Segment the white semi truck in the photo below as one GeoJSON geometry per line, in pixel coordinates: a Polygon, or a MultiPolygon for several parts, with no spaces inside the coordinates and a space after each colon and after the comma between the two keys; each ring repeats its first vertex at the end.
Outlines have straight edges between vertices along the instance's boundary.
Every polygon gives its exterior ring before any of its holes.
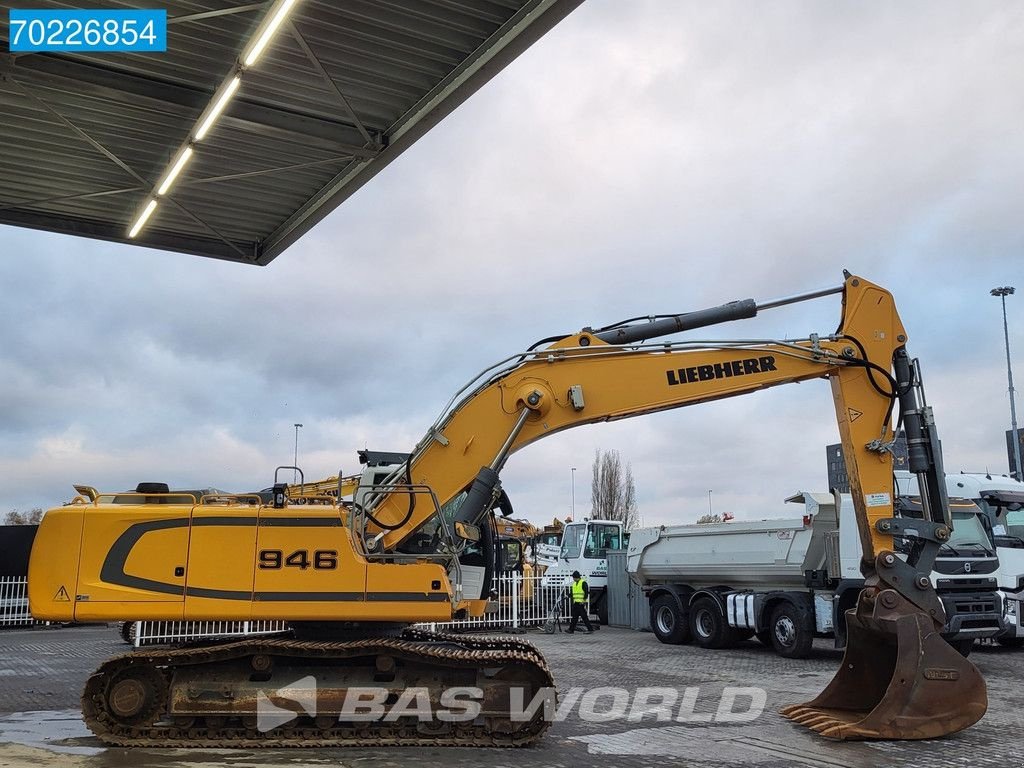
{"type": "MultiPolygon", "coordinates": [[[[1024,646],[1024,624],[1021,619],[1024,614],[1024,483],[1008,476],[985,473],[946,474],[947,493],[951,497],[962,497],[972,500],[984,513],[985,519],[992,531],[998,559],[998,568],[991,574],[996,577],[1004,608],[1004,631],[997,639],[1003,646],[1014,647],[1024,646]]],[[[899,493],[917,493],[917,481],[915,476],[905,471],[896,471],[895,477],[899,493]]]]}
{"type": "Polygon", "coordinates": [[[629,534],[624,534],[622,522],[584,519],[583,521],[567,523],[562,533],[561,546],[557,561],[545,571],[542,582],[545,593],[549,595],[570,583],[572,573],[578,570],[588,584],[590,595],[590,611],[596,614],[601,624],[608,624],[608,601],[607,597],[608,577],[607,552],[622,549],[629,534]]]}
{"type": "MultiPolygon", "coordinates": [[[[755,635],[782,656],[796,658],[808,655],[815,636],[832,635],[838,648],[846,645],[845,612],[854,606],[865,581],[860,572],[861,548],[850,496],[801,492],[786,500],[804,504],[804,515],[794,518],[634,529],[629,540],[627,568],[630,578],[641,586],[648,597],[653,632],[664,644],[693,642],[705,648],[724,648],[755,635]]],[[[982,511],[971,502],[957,499],[949,502],[954,520],[954,534],[936,560],[943,570],[931,576],[947,615],[945,638],[966,656],[975,639],[997,636],[1002,630],[1002,608],[997,590],[995,550],[983,521],[982,511]],[[955,547],[988,540],[987,548],[955,547]]],[[[912,508],[913,500],[905,500],[904,506],[912,508]]]]}

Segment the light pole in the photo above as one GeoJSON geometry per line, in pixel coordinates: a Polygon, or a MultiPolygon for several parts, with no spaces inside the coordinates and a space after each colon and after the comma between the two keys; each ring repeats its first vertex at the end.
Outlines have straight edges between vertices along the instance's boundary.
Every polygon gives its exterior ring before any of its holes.
{"type": "Polygon", "coordinates": [[[1015,409],[1015,396],[1013,384],[1005,301],[1006,295],[1012,295],[1016,292],[1013,286],[996,287],[990,291],[991,295],[1000,297],[1002,306],[1005,346],[1006,350],[1008,381],[1011,421],[1011,440],[1013,447],[1013,451],[1015,474],[1016,480],[1024,480],[1022,473],[1022,467],[1015,409]]]}
{"type": "MultiPolygon", "coordinates": [[[[299,430],[304,424],[298,423],[294,423],[295,431],[295,444],[293,466],[297,467],[298,435],[299,430]]],[[[297,468],[293,471],[293,485],[297,480],[297,468]]]]}
{"type": "Polygon", "coordinates": [[[708,489],[709,511],[709,516],[713,515],[712,514],[712,489],[708,489]]]}
{"type": "Polygon", "coordinates": [[[577,469],[576,467],[571,467],[571,516],[573,521],[575,522],[575,473],[577,469]]]}

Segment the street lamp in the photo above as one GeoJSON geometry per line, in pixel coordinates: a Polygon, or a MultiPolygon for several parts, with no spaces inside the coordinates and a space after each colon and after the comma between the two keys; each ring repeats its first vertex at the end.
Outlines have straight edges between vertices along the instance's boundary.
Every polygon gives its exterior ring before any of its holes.
{"type": "MultiPolygon", "coordinates": [[[[298,433],[303,424],[299,423],[294,423],[295,431],[295,444],[293,466],[297,468],[298,464],[297,461],[298,439],[298,433]]],[[[293,485],[297,480],[297,469],[293,469],[293,485]]]]}
{"type": "Polygon", "coordinates": [[[991,295],[1001,297],[1004,329],[1010,404],[1011,424],[1011,440],[1013,447],[1015,474],[1016,480],[1023,480],[1021,459],[1015,409],[1015,396],[1013,384],[1005,301],[1006,295],[1012,295],[1016,292],[1013,286],[996,287],[990,291],[991,295]]]}
{"type": "Polygon", "coordinates": [[[571,478],[572,482],[571,487],[571,517],[574,522],[575,520],[575,473],[578,469],[575,467],[571,467],[571,478]]]}
{"type": "Polygon", "coordinates": [[[709,516],[713,515],[712,514],[712,489],[708,489],[709,511],[709,516]]]}

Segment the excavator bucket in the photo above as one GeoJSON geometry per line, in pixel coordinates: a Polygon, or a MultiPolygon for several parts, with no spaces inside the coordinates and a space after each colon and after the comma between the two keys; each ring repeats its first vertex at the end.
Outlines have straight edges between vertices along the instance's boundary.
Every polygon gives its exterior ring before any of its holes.
{"type": "Polygon", "coordinates": [[[782,709],[782,715],[827,737],[842,740],[885,739],[925,739],[947,735],[971,726],[983,716],[987,708],[986,684],[975,666],[941,638],[934,619],[890,589],[871,595],[872,590],[863,590],[857,608],[847,613],[848,638],[841,669],[821,694],[812,701],[782,709]]]}

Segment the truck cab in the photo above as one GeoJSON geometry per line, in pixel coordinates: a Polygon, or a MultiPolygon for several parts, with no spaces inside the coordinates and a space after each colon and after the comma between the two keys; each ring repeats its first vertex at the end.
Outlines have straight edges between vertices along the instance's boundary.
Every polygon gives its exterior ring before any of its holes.
{"type": "MultiPolygon", "coordinates": [[[[965,645],[976,638],[990,638],[1003,630],[1002,600],[998,592],[997,574],[999,567],[992,527],[984,512],[973,500],[949,496],[949,506],[954,528],[949,540],[942,545],[935,560],[931,579],[947,613],[946,637],[956,644],[961,642],[965,645]]],[[[922,517],[920,499],[915,496],[898,496],[896,508],[898,516],[918,519],[922,517]]],[[[898,540],[895,548],[901,553],[907,546],[898,540]]]]}
{"type": "Polygon", "coordinates": [[[618,521],[586,520],[567,523],[562,533],[561,546],[557,562],[544,573],[541,586],[548,588],[567,586],[570,582],[573,571],[579,571],[589,585],[591,612],[596,613],[602,624],[607,624],[607,595],[608,577],[607,552],[624,548],[628,534],[624,533],[622,523],[618,521]]]}
{"type": "MultiPolygon", "coordinates": [[[[1024,606],[1024,483],[1008,476],[985,473],[946,474],[947,495],[971,500],[980,509],[985,522],[991,531],[999,566],[991,574],[996,579],[1003,607],[1003,630],[997,639],[1001,645],[1016,647],[1024,645],[1024,628],[1020,620],[1024,606]]],[[[917,488],[916,477],[905,471],[896,471],[896,480],[901,493],[915,493],[917,488]]],[[[954,529],[954,537],[959,539],[960,533],[954,529]]]]}

